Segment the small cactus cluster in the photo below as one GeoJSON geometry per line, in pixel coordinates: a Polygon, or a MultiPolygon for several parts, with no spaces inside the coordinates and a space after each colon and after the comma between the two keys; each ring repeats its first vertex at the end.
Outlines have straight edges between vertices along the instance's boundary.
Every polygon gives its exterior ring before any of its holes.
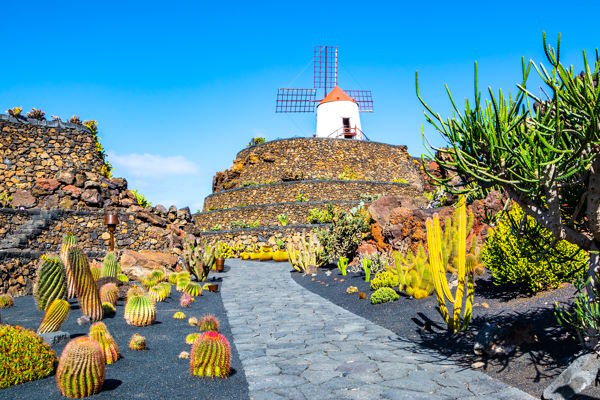
{"type": "Polygon", "coordinates": [[[0,309],[9,308],[13,306],[14,304],[14,300],[12,296],[10,294],[6,293],[7,294],[0,294],[0,309]]]}
{"type": "Polygon", "coordinates": [[[379,304],[393,301],[398,300],[399,296],[397,292],[393,289],[389,287],[381,287],[374,292],[371,296],[371,304],[379,304]]]}
{"type": "Polygon", "coordinates": [[[183,312],[179,311],[173,314],[173,319],[182,320],[186,318],[186,316],[183,312]]]}
{"type": "Polygon", "coordinates": [[[193,302],[194,302],[194,298],[191,296],[185,293],[183,293],[180,298],[180,306],[186,308],[193,302]]]}
{"type": "Polygon", "coordinates": [[[148,289],[148,293],[152,300],[156,302],[161,302],[170,296],[171,286],[168,282],[162,282],[153,286],[148,289]]]}
{"type": "Polygon", "coordinates": [[[127,323],[134,326],[149,326],[155,321],[156,315],[154,302],[148,295],[144,293],[142,288],[138,286],[132,286],[127,293],[127,301],[125,306],[124,317],[127,323]]]}
{"type": "Polygon", "coordinates": [[[77,238],[73,233],[68,233],[63,236],[63,240],[60,253],[60,257],[66,270],[67,286],[67,298],[74,298],[77,296],[75,282],[75,277],[72,269],[69,263],[69,253],[72,247],[77,244],[77,238]]]}
{"type": "Polygon", "coordinates": [[[72,340],[67,344],[62,353],[59,361],[56,373],[56,380],[58,388],[63,396],[73,398],[80,398],[90,396],[100,392],[104,381],[106,364],[104,353],[99,343],[85,335],[72,340]]]}
{"type": "Polygon", "coordinates": [[[200,335],[193,344],[190,356],[190,371],[192,375],[202,377],[216,377],[225,378],[229,375],[231,367],[231,349],[228,341],[224,336],[217,332],[209,331],[200,335]]]}
{"type": "Polygon", "coordinates": [[[59,257],[55,256],[42,255],[36,275],[36,281],[33,288],[33,295],[40,310],[46,310],[54,299],[65,299],[67,290],[65,269],[59,257]]]}
{"type": "Polygon", "coordinates": [[[82,312],[85,316],[89,317],[91,321],[98,321],[102,319],[103,313],[99,294],[90,270],[88,259],[80,248],[74,246],[69,250],[68,259],[74,280],[77,296],[82,312]]]}
{"type": "Polygon", "coordinates": [[[207,331],[213,331],[218,332],[220,324],[218,318],[215,316],[211,314],[206,314],[208,315],[203,316],[200,321],[199,326],[200,331],[206,332],[207,331]]]}
{"type": "Polygon", "coordinates": [[[187,272],[180,272],[177,276],[176,289],[177,291],[182,292],[183,292],[186,287],[191,281],[190,274],[187,272]]]}
{"type": "Polygon", "coordinates": [[[44,316],[37,330],[38,334],[53,332],[58,331],[66,319],[70,310],[70,305],[66,300],[62,299],[54,299],[47,308],[45,312],[44,316]]]}
{"type": "Polygon", "coordinates": [[[129,343],[129,347],[131,350],[138,351],[145,350],[146,348],[146,341],[145,337],[136,333],[132,335],[132,336],[129,343]]]}
{"type": "Polygon", "coordinates": [[[89,337],[97,342],[101,347],[104,353],[105,359],[107,365],[111,364],[115,362],[119,359],[120,355],[118,347],[114,339],[103,322],[97,322],[91,325],[89,333],[89,337]]]}
{"type": "Polygon", "coordinates": [[[201,296],[202,294],[202,287],[199,283],[195,282],[189,282],[184,289],[184,293],[188,294],[193,297],[201,296]]]}
{"type": "Polygon", "coordinates": [[[187,335],[185,340],[186,342],[186,344],[191,345],[193,344],[200,334],[201,333],[194,332],[196,333],[191,333],[187,335]]]}
{"type": "Polygon", "coordinates": [[[113,305],[113,306],[117,304],[118,298],[118,294],[119,290],[115,283],[106,283],[100,287],[99,293],[100,297],[102,303],[109,303],[113,305]]]}
{"type": "Polygon", "coordinates": [[[395,271],[389,270],[383,270],[385,271],[380,271],[376,273],[375,277],[370,281],[370,286],[371,290],[376,290],[382,287],[395,287],[399,285],[399,279],[398,275],[395,271]]]}
{"type": "Polygon", "coordinates": [[[113,252],[108,252],[104,258],[101,270],[101,277],[111,277],[116,278],[118,273],[120,272],[116,254],[113,252]]]}

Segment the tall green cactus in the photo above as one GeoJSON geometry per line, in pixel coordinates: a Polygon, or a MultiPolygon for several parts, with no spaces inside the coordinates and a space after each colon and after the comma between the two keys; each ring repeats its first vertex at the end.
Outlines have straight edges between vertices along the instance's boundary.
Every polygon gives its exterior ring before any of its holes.
{"type": "Polygon", "coordinates": [[[303,272],[307,274],[316,272],[316,269],[325,263],[324,253],[324,249],[317,237],[314,233],[309,234],[309,239],[307,242],[304,231],[298,243],[294,243],[291,239],[288,242],[288,248],[289,260],[295,270],[299,272],[303,272]]]}
{"type": "Polygon", "coordinates": [[[63,396],[73,398],[80,398],[90,396],[100,392],[105,378],[105,365],[106,365],[104,353],[100,345],[94,340],[86,336],[82,336],[71,340],[64,349],[61,355],[58,365],[56,375],[56,380],[58,388],[63,396]]]}
{"type": "Polygon", "coordinates": [[[147,294],[136,292],[130,295],[129,292],[125,308],[124,315],[127,324],[135,326],[150,326],[155,320],[156,316],[155,305],[152,299],[147,294]]]}
{"type": "Polygon", "coordinates": [[[89,263],[87,258],[80,248],[73,246],[69,251],[68,260],[72,273],[77,294],[77,298],[83,314],[91,319],[91,321],[97,321],[101,320],[103,316],[102,305],[96,285],[89,267],[89,263]]]}
{"type": "Polygon", "coordinates": [[[429,260],[433,270],[435,289],[441,315],[446,323],[449,331],[455,333],[465,330],[469,324],[471,315],[473,298],[473,270],[467,270],[466,257],[466,238],[467,234],[466,227],[467,223],[465,198],[461,195],[456,209],[458,234],[457,239],[457,264],[458,284],[454,297],[450,290],[446,276],[446,269],[441,248],[443,238],[438,215],[434,214],[433,219],[428,218],[426,222],[429,260]],[[461,324],[461,312],[463,304],[464,287],[467,282],[467,294],[464,313],[461,324]],[[453,306],[453,313],[451,317],[446,305],[445,297],[453,306]]]}
{"type": "Polygon", "coordinates": [[[89,337],[97,342],[101,347],[104,353],[107,366],[115,362],[119,359],[120,355],[118,347],[114,339],[103,322],[96,322],[90,326],[89,337]]]}
{"type": "Polygon", "coordinates": [[[69,264],[69,252],[71,248],[77,244],[77,238],[73,233],[68,233],[63,236],[63,240],[60,252],[60,257],[62,261],[66,271],[67,285],[67,299],[75,298],[77,296],[74,276],[71,266],[69,264]]]}
{"type": "Polygon", "coordinates": [[[55,256],[42,255],[39,266],[37,270],[37,277],[33,289],[33,295],[40,310],[46,310],[47,308],[54,299],[65,299],[67,290],[65,269],[59,257],[55,256]]]}
{"type": "Polygon", "coordinates": [[[184,241],[184,251],[183,253],[186,266],[191,274],[193,274],[197,281],[201,282],[205,281],[215,261],[214,248],[208,244],[201,245],[199,244],[196,245],[194,237],[186,237],[184,241]]]}
{"type": "Polygon", "coordinates": [[[190,371],[192,375],[203,377],[216,377],[225,378],[229,375],[231,367],[231,351],[229,343],[225,337],[219,333],[214,331],[209,331],[200,335],[193,344],[190,356],[190,371]]]}
{"type": "Polygon", "coordinates": [[[66,300],[62,299],[54,299],[48,306],[46,310],[43,318],[37,330],[38,334],[53,332],[58,331],[66,319],[68,315],[70,309],[70,305],[66,300]]]}
{"type": "Polygon", "coordinates": [[[105,257],[103,261],[100,277],[111,277],[116,278],[118,273],[118,266],[117,257],[114,252],[108,252],[105,257]]]}

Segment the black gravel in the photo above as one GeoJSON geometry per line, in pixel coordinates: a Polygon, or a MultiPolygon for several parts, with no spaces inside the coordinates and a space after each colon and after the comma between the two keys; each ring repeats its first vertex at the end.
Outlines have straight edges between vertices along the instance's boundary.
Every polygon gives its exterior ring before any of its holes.
{"type": "MultiPolygon", "coordinates": [[[[475,361],[484,361],[485,365],[480,371],[536,396],[541,396],[543,391],[564,369],[581,349],[573,334],[557,326],[554,310],[554,303],[570,303],[575,289],[570,284],[556,290],[543,292],[533,296],[522,295],[514,289],[502,290],[491,283],[491,277],[487,274],[476,280],[473,317],[469,330],[462,336],[449,336],[445,330],[445,324],[439,314],[435,294],[423,300],[412,299],[401,293],[399,301],[376,305],[370,304],[370,286],[364,280],[364,274],[349,272],[344,278],[335,266],[321,268],[315,276],[305,275],[292,271],[292,278],[303,287],[348,310],[396,333],[400,339],[418,343],[425,351],[436,350],[442,359],[450,359],[465,367],[470,367],[475,361]],[[484,359],[474,354],[473,347],[475,336],[485,322],[506,326],[516,323],[523,323],[530,326],[535,332],[537,342],[523,346],[510,356],[500,359],[484,359]],[[346,289],[353,285],[368,295],[366,300],[359,299],[357,294],[347,294],[346,289]]],[[[581,398],[600,398],[600,387],[591,387],[581,398]]]]}
{"type": "MultiPolygon", "coordinates": [[[[176,292],[173,285],[172,297],[163,302],[157,304],[156,323],[148,327],[135,327],[127,325],[123,317],[124,302],[119,300],[116,316],[103,320],[117,343],[122,357],[115,363],[107,366],[105,382],[102,391],[93,398],[118,399],[174,399],[178,398],[193,399],[245,399],[249,398],[247,381],[236,349],[220,294],[206,292],[187,308],[180,308],[179,303],[180,293],[176,292]],[[189,372],[189,360],[177,358],[181,351],[191,351],[191,346],[185,343],[186,334],[199,331],[197,327],[188,326],[187,318],[194,316],[199,319],[207,313],[216,315],[220,321],[220,330],[229,340],[232,350],[232,375],[226,379],[210,379],[194,377],[189,372]],[[146,337],[147,351],[133,351],[128,348],[129,340],[133,333],[138,333],[146,337]],[[175,311],[183,311],[186,315],[186,320],[175,320],[171,317],[175,311]]],[[[57,389],[54,375],[45,379],[14,386],[0,391],[0,399],[64,399],[57,389]]],[[[15,304],[12,308],[1,310],[3,323],[22,326],[36,330],[43,313],[38,310],[32,296],[15,298],[15,304]]],[[[78,326],[75,320],[82,315],[76,302],[72,300],[70,314],[61,329],[69,333],[72,338],[87,334],[90,326],[78,326]]],[[[66,343],[54,346],[55,351],[60,355],[66,343]]]]}

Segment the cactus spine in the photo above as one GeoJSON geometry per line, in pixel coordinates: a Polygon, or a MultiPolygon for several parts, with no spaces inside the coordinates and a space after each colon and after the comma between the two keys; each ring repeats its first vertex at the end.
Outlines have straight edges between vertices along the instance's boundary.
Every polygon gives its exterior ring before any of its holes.
{"type": "Polygon", "coordinates": [[[192,375],[203,377],[216,377],[225,378],[230,374],[231,352],[229,343],[225,337],[217,332],[208,331],[199,336],[193,344],[190,356],[190,371],[192,375]]]}
{"type": "Polygon", "coordinates": [[[74,280],[78,300],[83,314],[89,317],[91,321],[98,321],[102,319],[103,315],[102,305],[99,294],[90,270],[87,258],[79,247],[72,247],[69,252],[68,258],[74,280]]]}
{"type": "Polygon", "coordinates": [[[47,256],[45,255],[41,257],[40,264],[37,270],[37,275],[36,282],[33,289],[33,295],[40,310],[46,310],[54,299],[65,299],[67,290],[66,279],[64,266],[59,257],[55,256],[47,256]]]}
{"type": "Polygon", "coordinates": [[[433,270],[435,289],[441,315],[445,321],[451,334],[467,329],[469,324],[472,310],[473,294],[473,271],[471,265],[467,266],[466,259],[466,244],[467,228],[466,205],[464,196],[460,196],[455,214],[456,224],[458,229],[456,253],[458,281],[455,296],[450,291],[446,276],[446,267],[443,256],[442,248],[443,242],[442,232],[439,223],[439,216],[434,214],[433,219],[429,218],[426,223],[429,260],[433,270]],[[461,322],[461,312],[466,282],[467,292],[464,314],[461,322]],[[446,306],[445,297],[453,306],[453,312],[451,316],[446,306]]]}
{"type": "Polygon", "coordinates": [[[129,347],[131,350],[138,351],[145,350],[146,348],[146,341],[145,337],[136,333],[132,335],[132,336],[129,343],[129,347]]]}
{"type": "Polygon", "coordinates": [[[66,300],[62,299],[54,299],[49,305],[46,310],[43,318],[37,330],[38,335],[39,334],[58,331],[63,323],[66,319],[68,315],[70,308],[69,304],[66,300]]]}
{"type": "Polygon", "coordinates": [[[73,398],[80,398],[90,396],[100,392],[105,378],[105,357],[101,347],[97,342],[86,336],[82,336],[71,340],[66,346],[61,355],[57,369],[56,376],[57,387],[63,396],[73,398]]]}
{"type": "Polygon", "coordinates": [[[63,240],[60,253],[60,257],[62,261],[66,271],[67,285],[67,298],[74,298],[77,296],[74,275],[71,267],[69,264],[69,253],[71,248],[77,244],[77,238],[73,233],[68,233],[63,236],[63,240]]]}
{"type": "Polygon", "coordinates": [[[129,291],[124,313],[124,318],[129,325],[138,326],[150,326],[155,320],[155,307],[154,303],[150,297],[143,293],[138,293],[143,290],[140,287],[139,291],[129,291]]]}
{"type": "Polygon", "coordinates": [[[113,306],[117,304],[118,298],[118,287],[113,283],[109,283],[102,285],[99,291],[100,299],[102,303],[111,303],[113,306]]]}
{"type": "Polygon", "coordinates": [[[105,257],[103,261],[100,277],[111,277],[116,278],[118,273],[118,266],[116,254],[113,252],[108,252],[105,257]]]}
{"type": "Polygon", "coordinates": [[[112,336],[109,332],[106,326],[103,322],[97,322],[92,324],[90,328],[89,337],[97,342],[101,347],[104,353],[106,364],[111,364],[117,361],[120,356],[118,347],[115,341],[112,336]]]}

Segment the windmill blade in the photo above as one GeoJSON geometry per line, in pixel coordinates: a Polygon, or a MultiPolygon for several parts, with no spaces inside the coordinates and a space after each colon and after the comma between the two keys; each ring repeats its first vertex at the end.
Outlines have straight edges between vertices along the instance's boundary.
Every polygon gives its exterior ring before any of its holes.
{"type": "Polygon", "coordinates": [[[328,88],[334,88],[337,84],[338,60],[337,61],[338,50],[337,46],[315,46],[314,51],[314,88],[324,88],[326,93],[328,88]]]}
{"type": "Polygon", "coordinates": [[[277,94],[276,109],[276,113],[299,113],[314,112],[316,101],[316,89],[303,89],[279,88],[277,94]]]}
{"type": "Polygon", "coordinates": [[[374,108],[373,104],[372,93],[370,90],[345,90],[346,93],[351,97],[356,100],[359,107],[359,112],[374,112],[374,108]]]}

